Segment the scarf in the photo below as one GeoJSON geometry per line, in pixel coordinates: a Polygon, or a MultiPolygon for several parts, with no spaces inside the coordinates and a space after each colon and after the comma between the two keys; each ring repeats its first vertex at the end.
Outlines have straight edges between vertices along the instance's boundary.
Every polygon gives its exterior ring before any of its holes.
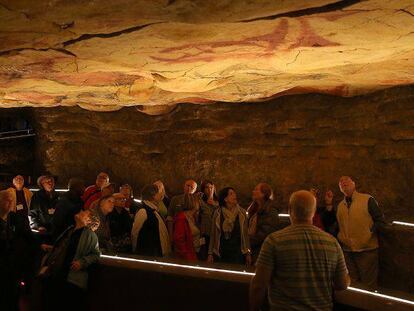
{"type": "Polygon", "coordinates": [[[222,214],[224,219],[223,222],[222,228],[224,235],[225,239],[230,239],[232,231],[233,231],[234,225],[235,222],[239,212],[239,206],[236,206],[233,211],[225,207],[221,208],[222,214]]]}
{"type": "Polygon", "coordinates": [[[163,256],[168,256],[171,252],[171,245],[170,243],[168,231],[166,227],[163,219],[160,215],[158,211],[158,206],[154,203],[150,201],[144,200],[143,202],[152,209],[153,209],[158,221],[159,231],[160,236],[161,248],[163,256]]]}

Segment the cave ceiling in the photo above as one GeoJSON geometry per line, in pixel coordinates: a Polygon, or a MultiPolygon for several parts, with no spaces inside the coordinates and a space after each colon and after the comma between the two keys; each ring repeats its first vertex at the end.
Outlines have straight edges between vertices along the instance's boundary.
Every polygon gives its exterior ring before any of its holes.
{"type": "Polygon", "coordinates": [[[347,97],[365,94],[380,89],[414,83],[414,0],[370,0],[364,1],[294,0],[232,0],[163,0],[142,1],[136,0],[60,0],[36,1],[0,0],[0,107],[33,107],[78,106],[93,111],[112,111],[127,106],[136,106],[139,110],[151,114],[168,112],[179,103],[248,102],[263,101],[283,95],[306,93],[321,93],[347,97]]]}

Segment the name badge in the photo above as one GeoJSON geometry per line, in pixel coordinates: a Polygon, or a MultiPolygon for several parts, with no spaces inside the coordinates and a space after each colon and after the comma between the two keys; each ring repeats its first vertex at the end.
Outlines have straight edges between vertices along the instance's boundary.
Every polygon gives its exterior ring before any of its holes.
{"type": "Polygon", "coordinates": [[[18,204],[16,207],[16,210],[19,211],[24,209],[24,206],[22,204],[18,204]]]}
{"type": "Polygon", "coordinates": [[[53,215],[55,213],[55,209],[51,208],[52,209],[48,209],[48,213],[49,215],[53,215]]]}

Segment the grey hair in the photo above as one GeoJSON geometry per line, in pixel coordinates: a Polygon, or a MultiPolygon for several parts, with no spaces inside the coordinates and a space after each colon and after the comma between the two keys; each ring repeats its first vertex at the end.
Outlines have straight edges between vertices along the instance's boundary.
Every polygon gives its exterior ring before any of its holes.
{"type": "Polygon", "coordinates": [[[312,219],[316,211],[316,199],[310,191],[303,190],[294,192],[290,197],[289,202],[289,214],[299,221],[306,221],[312,219]]]}

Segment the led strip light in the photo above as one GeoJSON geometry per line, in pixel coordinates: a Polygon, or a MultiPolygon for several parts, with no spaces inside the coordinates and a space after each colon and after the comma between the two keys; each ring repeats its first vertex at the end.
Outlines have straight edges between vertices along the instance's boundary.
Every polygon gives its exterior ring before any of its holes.
{"type": "MultiPolygon", "coordinates": [[[[70,190],[68,189],[55,189],[56,192],[67,192],[70,190]]],[[[29,188],[29,190],[33,192],[33,191],[35,192],[40,190],[37,188],[29,188]]]]}
{"type": "Polygon", "coordinates": [[[399,221],[393,221],[392,224],[401,225],[405,226],[414,227],[414,224],[412,223],[403,222],[399,221]]]}
{"type": "Polygon", "coordinates": [[[403,303],[407,304],[412,305],[414,306],[414,301],[409,300],[396,297],[388,295],[377,293],[379,292],[374,292],[361,289],[353,287],[348,287],[348,290],[361,293],[366,294],[377,297],[388,299],[394,301],[403,303]]]}
{"type": "MultiPolygon", "coordinates": [[[[185,268],[202,271],[224,273],[241,275],[248,276],[253,276],[256,274],[251,272],[241,271],[236,271],[224,269],[220,269],[204,267],[187,265],[177,264],[172,263],[147,260],[122,257],[107,255],[101,255],[101,257],[111,259],[122,261],[136,262],[155,265],[159,265],[173,267],[185,268]]],[[[414,305],[414,301],[409,300],[396,297],[375,292],[365,290],[353,287],[348,287],[348,290],[365,294],[377,297],[383,298],[402,303],[405,303],[410,305],[414,305]]]]}
{"type": "Polygon", "coordinates": [[[123,261],[137,262],[142,263],[155,265],[159,265],[173,267],[186,268],[194,270],[197,270],[209,272],[214,272],[225,273],[243,275],[253,276],[256,274],[244,271],[237,271],[224,269],[220,269],[204,267],[187,265],[179,264],[164,262],[159,262],[155,260],[149,260],[137,259],[125,257],[114,256],[108,255],[101,255],[101,257],[123,261]]]}

